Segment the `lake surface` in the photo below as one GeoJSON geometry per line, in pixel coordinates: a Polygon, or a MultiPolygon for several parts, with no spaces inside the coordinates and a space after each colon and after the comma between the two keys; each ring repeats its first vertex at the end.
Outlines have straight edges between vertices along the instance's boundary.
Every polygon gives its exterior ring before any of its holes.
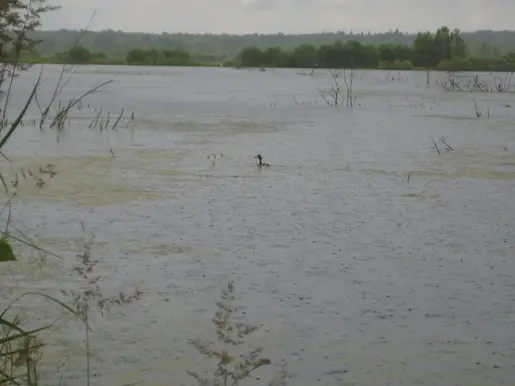
{"type": "MultiPolygon", "coordinates": [[[[91,352],[95,385],[120,385],[134,381],[149,385],[192,384],[185,370],[203,371],[210,362],[197,353],[188,339],[217,340],[211,319],[222,288],[232,279],[247,322],[261,327],[249,339],[251,345],[261,345],[273,365],[255,373],[263,385],[277,370],[282,360],[287,361],[291,385],[515,385],[515,94],[447,92],[436,80],[446,80],[446,73],[434,74],[430,86],[422,72],[359,71],[354,73],[355,108],[325,106],[318,90],[331,88],[330,76],[300,76],[296,70],[239,70],[218,68],[76,67],[64,75],[72,79],[58,99],[63,103],[101,81],[114,80],[107,88],[84,99],[57,138],[56,130],[41,130],[30,123],[39,117],[37,105],[31,106],[24,128],[15,133],[5,152],[15,166],[2,159],[2,174],[52,163],[58,174],[38,189],[32,180],[21,181],[13,205],[11,223],[44,248],[64,257],[64,261],[50,256],[41,264],[38,253],[16,243],[20,263],[6,265],[1,284],[2,302],[30,289],[67,299],[59,290],[77,288],[78,277],[70,272],[83,237],[95,236],[92,257],[100,260],[93,272],[100,277],[105,296],[138,289],[144,294],[134,303],[114,308],[103,317],[92,313],[91,352]],[[110,114],[110,127],[124,108],[124,114],[115,131],[87,128],[95,117],[110,114]],[[259,152],[272,167],[258,168],[253,157],[259,152]],[[474,98],[483,116],[475,116],[474,98]],[[440,136],[454,149],[447,152],[440,136]],[[125,129],[132,112],[135,119],[125,129]],[[430,137],[439,145],[439,156],[430,137]]],[[[55,384],[62,375],[65,385],[84,384],[83,329],[74,321],[44,337],[48,344],[43,357],[43,385],[55,384]]],[[[55,319],[58,308],[36,297],[22,300],[30,322],[38,306],[37,326],[45,319],[55,319]]],[[[40,71],[35,67],[17,81],[10,107],[18,110],[40,71]]],[[[61,68],[46,65],[39,103],[48,101],[61,68]]]]}

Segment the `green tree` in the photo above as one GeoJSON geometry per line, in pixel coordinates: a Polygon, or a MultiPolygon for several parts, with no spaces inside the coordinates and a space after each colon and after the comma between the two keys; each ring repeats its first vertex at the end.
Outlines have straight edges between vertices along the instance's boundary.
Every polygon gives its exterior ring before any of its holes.
{"type": "Polygon", "coordinates": [[[166,50],[161,53],[158,64],[163,65],[177,65],[181,66],[183,65],[187,65],[191,63],[191,58],[189,52],[182,49],[176,49],[174,50],[166,50]]]}
{"type": "Polygon", "coordinates": [[[32,33],[41,25],[41,16],[50,11],[58,9],[59,7],[46,5],[46,0],[0,0],[0,60],[4,63],[8,60],[14,60],[24,53],[29,51],[35,47],[38,42],[36,39],[31,38],[32,33]]]}
{"type": "Polygon", "coordinates": [[[459,29],[455,29],[451,32],[450,37],[451,53],[451,57],[458,57],[463,58],[467,56],[467,50],[466,45],[462,37],[461,37],[459,29]]]}
{"type": "Polygon", "coordinates": [[[293,54],[293,52],[291,51],[286,50],[282,50],[278,57],[278,66],[281,67],[286,68],[290,68],[294,67],[293,54]]]}
{"type": "Polygon", "coordinates": [[[318,50],[319,66],[322,68],[340,68],[345,67],[346,62],[345,57],[344,43],[340,40],[336,40],[332,45],[324,45],[320,46],[318,50]]]}
{"type": "Polygon", "coordinates": [[[401,45],[396,45],[393,47],[393,51],[394,57],[396,60],[405,61],[409,60],[410,62],[413,58],[413,51],[411,47],[407,45],[401,45]]]}
{"type": "Polygon", "coordinates": [[[373,45],[366,45],[364,46],[363,47],[363,51],[364,67],[371,68],[376,68],[378,64],[379,60],[379,53],[377,48],[373,45]]]}
{"type": "Polygon", "coordinates": [[[511,52],[504,56],[505,60],[512,65],[515,65],[515,52],[511,52]]]}
{"type": "Polygon", "coordinates": [[[92,53],[86,48],[82,45],[75,45],[75,46],[71,48],[68,52],[67,57],[68,55],[68,60],[73,64],[87,64],[91,62],[92,57],[92,53]]]}
{"type": "Polygon", "coordinates": [[[379,60],[386,62],[393,62],[396,58],[393,45],[389,44],[379,45],[378,50],[379,56],[379,60]]]}
{"type": "Polygon", "coordinates": [[[141,49],[135,49],[130,51],[129,51],[126,56],[126,62],[129,64],[144,64],[146,59],[145,51],[141,49]]]}
{"type": "Polygon", "coordinates": [[[156,49],[152,48],[152,49],[145,51],[145,63],[149,65],[157,65],[159,61],[159,58],[160,54],[156,49]]]}
{"type": "MultiPolygon", "coordinates": [[[[30,55],[30,51],[37,45],[38,41],[31,36],[34,32],[41,24],[41,16],[50,11],[60,8],[47,5],[45,0],[0,0],[0,100],[3,105],[0,109],[1,114],[0,119],[0,132],[6,124],[6,113],[10,99],[11,91],[14,79],[18,71],[27,69],[29,66],[20,64],[20,57],[30,55]]],[[[5,137],[1,140],[5,143],[4,139],[9,137],[5,137]]]]}
{"type": "Polygon", "coordinates": [[[95,64],[103,64],[107,62],[107,56],[105,53],[101,52],[99,53],[94,53],[91,58],[90,63],[95,64]]]}
{"type": "Polygon", "coordinates": [[[264,57],[264,63],[265,65],[274,67],[279,66],[279,63],[280,57],[283,51],[281,47],[277,46],[273,47],[270,47],[266,49],[263,55],[264,57]]]}
{"type": "Polygon", "coordinates": [[[265,64],[265,57],[263,51],[259,48],[255,46],[249,46],[251,47],[244,48],[239,55],[240,59],[241,65],[245,66],[250,67],[260,66],[265,64]]]}
{"type": "Polygon", "coordinates": [[[344,61],[340,64],[344,67],[349,68],[359,67],[363,67],[365,60],[363,50],[363,45],[357,41],[353,40],[347,42],[343,47],[342,57],[344,61]]]}
{"type": "Polygon", "coordinates": [[[293,52],[293,63],[295,67],[302,68],[314,68],[318,66],[318,57],[316,48],[314,46],[306,44],[301,45],[296,47],[293,52]]]}
{"type": "Polygon", "coordinates": [[[479,45],[478,49],[477,50],[477,55],[483,57],[487,57],[492,56],[493,52],[492,47],[488,42],[484,41],[482,41],[479,45]]]}
{"type": "Polygon", "coordinates": [[[434,50],[435,60],[437,63],[443,60],[447,60],[451,59],[451,38],[449,28],[445,26],[437,29],[436,33],[434,37],[434,50]]]}
{"type": "Polygon", "coordinates": [[[419,33],[417,34],[413,44],[413,54],[414,64],[417,66],[429,67],[433,67],[437,65],[439,61],[434,51],[434,38],[430,32],[423,33],[419,33]]]}

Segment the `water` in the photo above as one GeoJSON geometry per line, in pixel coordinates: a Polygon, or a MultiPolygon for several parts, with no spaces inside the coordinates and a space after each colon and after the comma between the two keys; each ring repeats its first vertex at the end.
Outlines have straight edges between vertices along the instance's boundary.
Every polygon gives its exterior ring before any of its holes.
{"type": "MultiPolygon", "coordinates": [[[[37,269],[38,255],[19,244],[16,249],[25,253],[21,264],[10,264],[2,279],[2,291],[12,296],[33,289],[61,297],[60,288],[73,288],[75,277],[68,275],[75,255],[79,250],[82,221],[87,235],[95,234],[94,257],[101,260],[95,270],[107,295],[139,289],[144,293],[139,301],[95,318],[91,340],[94,384],[118,384],[141,381],[150,386],[189,381],[185,369],[202,370],[208,364],[188,343],[188,339],[217,339],[211,320],[219,293],[227,280],[233,280],[248,322],[261,327],[249,342],[262,345],[274,365],[256,374],[262,382],[272,376],[281,360],[287,360],[291,385],[511,385],[515,383],[515,266],[514,251],[515,125],[514,94],[445,92],[434,80],[445,80],[445,74],[436,74],[428,87],[424,73],[406,72],[398,80],[386,79],[387,72],[360,71],[354,77],[355,109],[325,107],[318,90],[332,87],[329,76],[300,76],[293,70],[256,70],[111,67],[77,67],[59,100],[65,101],[101,81],[115,79],[108,88],[84,99],[80,110],[72,109],[70,126],[60,134],[32,127],[29,120],[39,117],[37,106],[32,106],[24,128],[16,133],[5,153],[19,166],[53,164],[58,174],[39,189],[31,181],[20,182],[19,195],[13,202],[12,223],[43,247],[65,257],[64,261],[50,257],[37,269]],[[87,129],[100,109],[114,121],[124,107],[124,116],[116,132],[87,129]],[[258,151],[273,167],[260,169],[252,158],[258,151]],[[442,135],[455,151],[447,152],[439,139],[442,135]],[[475,116],[473,97],[484,115],[475,116]],[[434,138],[443,154],[438,155],[430,138],[434,138]],[[132,111],[136,120],[124,129],[132,111]]],[[[74,324],[51,333],[43,362],[46,385],[56,381],[56,365],[69,385],[84,383],[83,332],[74,324]]],[[[11,107],[19,107],[38,74],[36,68],[19,80],[11,107]]],[[[40,101],[47,101],[60,68],[48,65],[40,101]]],[[[25,298],[22,306],[54,310],[40,299],[25,298]]]]}

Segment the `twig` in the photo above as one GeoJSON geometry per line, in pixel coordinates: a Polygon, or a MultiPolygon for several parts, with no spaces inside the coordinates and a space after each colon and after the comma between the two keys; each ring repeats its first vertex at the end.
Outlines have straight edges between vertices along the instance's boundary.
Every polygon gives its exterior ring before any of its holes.
{"type": "MultiPolygon", "coordinates": [[[[41,112],[40,124],[39,126],[41,130],[47,117],[51,107],[55,101],[55,100],[61,93],[71,80],[71,76],[66,80],[64,84],[61,84],[66,69],[68,65],[67,64],[63,64],[58,80],[50,101],[47,106],[43,111],[36,96],[36,102],[41,112]]],[[[90,24],[94,18],[96,14],[96,9],[92,14],[84,29],[78,34],[74,42],[73,41],[73,46],[77,45],[88,30],[90,24]]]]}
{"type": "Polygon", "coordinates": [[[52,128],[58,124],[58,127],[62,127],[64,121],[70,109],[79,103],[82,99],[91,94],[97,91],[101,88],[113,82],[112,79],[101,83],[84,93],[76,99],[73,99],[69,101],[68,105],[59,111],[50,126],[52,128]]]}
{"type": "Polygon", "coordinates": [[[446,150],[449,151],[454,151],[454,150],[446,141],[444,137],[441,137],[440,140],[446,147],[446,150]]]}
{"type": "Polygon", "coordinates": [[[128,128],[129,124],[135,120],[134,112],[133,112],[125,127],[125,131],[128,128]]]}
{"type": "Polygon", "coordinates": [[[41,70],[35,85],[32,91],[30,96],[21,112],[19,114],[17,118],[12,124],[9,130],[0,141],[0,149],[2,148],[9,139],[16,129],[24,116],[27,110],[33,99],[37,89],[39,86],[41,79],[42,74],[42,70],[41,70]]]}
{"type": "Polygon", "coordinates": [[[437,144],[433,138],[431,137],[429,138],[432,140],[433,144],[437,151],[440,156],[441,154],[440,149],[439,149],[437,144]]]}

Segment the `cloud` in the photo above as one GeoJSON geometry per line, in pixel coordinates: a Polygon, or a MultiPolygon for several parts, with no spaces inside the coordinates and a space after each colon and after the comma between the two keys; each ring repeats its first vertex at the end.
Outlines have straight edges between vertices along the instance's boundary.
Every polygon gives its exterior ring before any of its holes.
{"type": "Polygon", "coordinates": [[[278,0],[244,0],[243,2],[244,6],[255,9],[271,9],[275,8],[278,4],[278,0]]]}
{"type": "Polygon", "coordinates": [[[444,25],[464,31],[483,29],[513,29],[513,16],[515,12],[515,0],[311,0],[195,0],[181,1],[159,0],[53,0],[52,3],[61,3],[63,9],[48,15],[43,20],[45,29],[66,28],[83,28],[94,10],[98,11],[91,25],[92,29],[118,29],[128,31],[169,32],[252,33],[256,32],[267,33],[299,33],[341,30],[359,32],[377,32],[397,29],[412,32],[424,30],[434,30],[438,27],[444,25]]]}

